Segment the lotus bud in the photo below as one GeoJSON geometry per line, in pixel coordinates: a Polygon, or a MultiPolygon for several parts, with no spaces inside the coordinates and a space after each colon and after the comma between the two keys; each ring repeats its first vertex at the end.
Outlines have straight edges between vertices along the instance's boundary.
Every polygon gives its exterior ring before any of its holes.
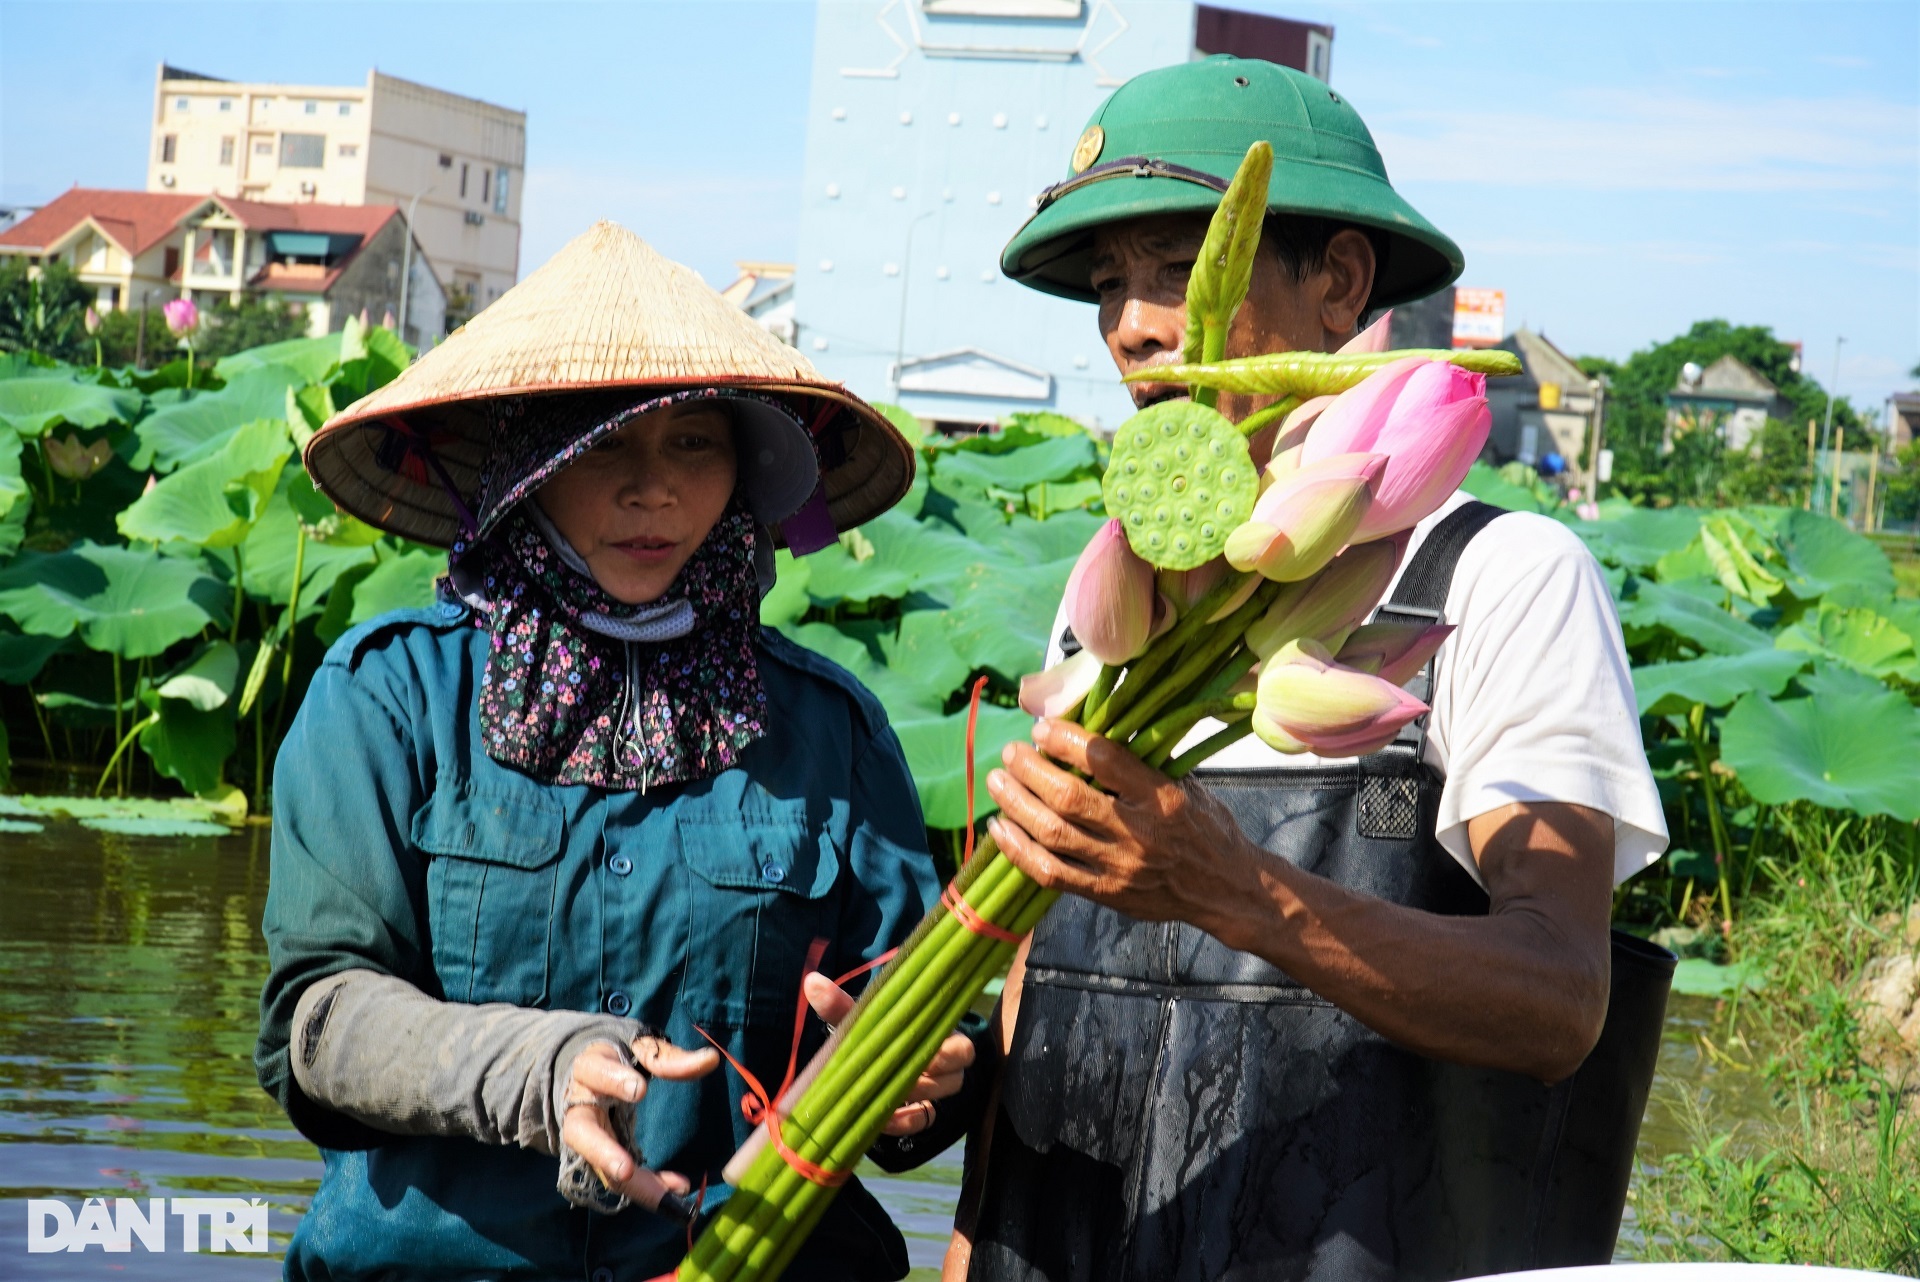
{"type": "Polygon", "coordinates": [[[1597,521],[1601,513],[1597,504],[1590,501],[1578,504],[1575,509],[1576,515],[1579,519],[1590,521],[1597,521]]]}
{"type": "Polygon", "coordinates": [[[95,308],[90,306],[84,312],[83,321],[85,332],[90,336],[98,334],[102,324],[101,316],[95,308]]]}
{"type": "Polygon", "coordinates": [[[1352,542],[1365,542],[1410,528],[1438,508],[1457,488],[1484,445],[1492,422],[1484,394],[1485,377],[1426,357],[1410,357],[1384,367],[1341,396],[1312,424],[1302,457],[1303,465],[1357,451],[1385,454],[1391,460],[1374,488],[1374,501],[1353,534],[1352,542]]]}
{"type": "Polygon", "coordinates": [[[1078,560],[1066,584],[1065,601],[1068,622],[1084,649],[1106,664],[1122,664],[1137,656],[1147,643],[1155,622],[1157,596],[1153,567],[1131,549],[1119,520],[1109,520],[1094,536],[1078,560]]]}
{"type": "Polygon", "coordinates": [[[1347,543],[1372,503],[1372,489],[1389,461],[1382,455],[1350,454],[1325,459],[1289,472],[1257,500],[1250,519],[1227,537],[1225,559],[1239,571],[1256,570],[1268,579],[1289,583],[1305,579],[1323,569],[1347,543]]]}
{"type": "Polygon", "coordinates": [[[1190,570],[1159,569],[1156,573],[1155,580],[1159,591],[1170,603],[1179,616],[1185,615],[1219,584],[1230,570],[1223,558],[1216,558],[1190,570]]]}
{"type": "Polygon", "coordinates": [[[1427,711],[1427,705],[1390,682],[1332,661],[1325,648],[1309,641],[1293,643],[1263,663],[1251,725],[1255,733],[1278,752],[1310,751],[1325,757],[1357,756],[1380,750],[1391,742],[1401,728],[1427,711]]]}
{"type": "Polygon", "coordinates": [[[1295,640],[1311,640],[1328,647],[1337,647],[1373,611],[1391,583],[1411,536],[1405,535],[1348,548],[1314,579],[1288,587],[1246,632],[1248,647],[1264,659],[1295,640]]]}
{"type": "Polygon", "coordinates": [[[360,326],[363,330],[369,328],[371,324],[369,310],[366,306],[363,306],[358,314],[358,321],[360,326]]]}
{"type": "Polygon", "coordinates": [[[191,298],[182,297],[170,300],[162,308],[163,316],[169,331],[177,337],[183,337],[189,335],[198,328],[200,317],[198,308],[191,298]]]}
{"type": "Polygon", "coordinates": [[[1021,677],[1018,701],[1022,709],[1032,716],[1052,718],[1064,716],[1088,694],[1104,666],[1089,650],[1083,650],[1040,672],[1021,677]]]}
{"type": "Polygon", "coordinates": [[[1454,625],[1427,625],[1418,623],[1372,622],[1357,628],[1341,647],[1336,657],[1339,663],[1402,686],[1420,671],[1454,629],[1454,625]]]}
{"type": "Polygon", "coordinates": [[[382,327],[390,331],[397,329],[395,315],[392,309],[389,308],[384,311],[381,323],[382,327]]]}

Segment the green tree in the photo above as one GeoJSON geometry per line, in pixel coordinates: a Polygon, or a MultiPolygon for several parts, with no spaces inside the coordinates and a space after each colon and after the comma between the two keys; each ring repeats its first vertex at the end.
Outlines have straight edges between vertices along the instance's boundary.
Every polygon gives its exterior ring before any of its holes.
{"type": "Polygon", "coordinates": [[[62,263],[51,263],[35,272],[20,256],[9,256],[0,267],[0,351],[25,351],[79,364],[92,364],[92,343],[85,331],[84,318],[87,308],[95,303],[95,292],[62,263]]]}
{"type": "Polygon", "coordinates": [[[196,339],[196,355],[200,360],[213,361],[242,350],[306,336],[307,318],[278,295],[262,296],[243,296],[237,305],[228,301],[209,311],[206,329],[196,339]]]}
{"type": "Polygon", "coordinates": [[[1775,418],[1769,418],[1744,455],[1734,455],[1722,483],[1722,494],[1726,501],[1735,503],[1797,506],[1804,500],[1810,480],[1804,430],[1775,418]]]}

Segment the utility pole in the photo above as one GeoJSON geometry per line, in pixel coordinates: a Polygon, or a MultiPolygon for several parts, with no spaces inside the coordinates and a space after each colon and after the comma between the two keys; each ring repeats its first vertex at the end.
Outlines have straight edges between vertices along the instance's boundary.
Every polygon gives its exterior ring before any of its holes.
{"type": "Polygon", "coordinates": [[[900,383],[904,358],[904,339],[911,272],[911,253],[914,234],[920,222],[933,215],[934,210],[926,210],[914,217],[909,223],[901,267],[902,289],[896,339],[896,354],[892,369],[893,397],[897,400],[900,393],[900,383]]]}
{"type": "Polygon", "coordinates": [[[1825,425],[1822,435],[1823,449],[1831,442],[1835,391],[1837,383],[1841,349],[1846,340],[1843,336],[1836,338],[1835,353],[1832,378],[1828,388],[1825,425]]]}
{"type": "Polygon", "coordinates": [[[1590,386],[1594,407],[1587,469],[1590,501],[1599,502],[1599,463],[1603,441],[1605,422],[1605,400],[1609,385],[1608,377],[1603,373],[1590,381],[1590,386]]]}

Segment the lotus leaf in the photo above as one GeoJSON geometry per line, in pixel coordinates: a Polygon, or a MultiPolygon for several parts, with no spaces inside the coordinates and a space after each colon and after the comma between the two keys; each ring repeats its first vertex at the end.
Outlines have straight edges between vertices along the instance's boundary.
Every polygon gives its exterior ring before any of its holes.
{"type": "Polygon", "coordinates": [[[1576,527],[1600,560],[1638,571],[1650,571],[1663,555],[1683,549],[1697,538],[1700,526],[1700,513],[1690,508],[1655,509],[1635,508],[1623,511],[1603,505],[1599,521],[1582,523],[1576,527]]]}
{"type": "Polygon", "coordinates": [[[1049,630],[1058,611],[1073,561],[1062,560],[1039,566],[1017,568],[981,566],[962,579],[946,586],[941,593],[952,605],[942,616],[953,648],[971,670],[990,669],[1011,680],[1041,669],[1050,638],[1049,630]]]}
{"type": "Polygon", "coordinates": [[[811,572],[808,559],[794,558],[786,549],[780,549],[775,556],[776,580],[771,590],[762,598],[760,612],[763,625],[777,627],[797,621],[805,614],[811,603],[808,593],[811,572]]]}
{"type": "Polygon", "coordinates": [[[1009,560],[1035,565],[1061,560],[1075,561],[1105,522],[1104,518],[1086,512],[1059,512],[1042,522],[1019,514],[1010,520],[999,518],[971,522],[965,530],[970,538],[1009,560]]]}
{"type": "MultiPolygon", "coordinates": [[[[932,828],[963,828],[969,821],[965,802],[966,736],[967,711],[963,709],[948,715],[895,720],[892,726],[903,747],[919,794],[925,823],[932,828]]],[[[1028,737],[1033,719],[1022,711],[984,703],[980,706],[974,757],[977,781],[973,820],[998,809],[984,785],[985,774],[999,765],[1000,754],[1005,744],[1028,737]]]]}
{"type": "Polygon", "coordinates": [[[154,691],[161,700],[180,700],[200,711],[210,711],[226,704],[230,698],[238,675],[238,652],[227,640],[215,640],[185,666],[158,682],[154,691]]]}
{"type": "Polygon", "coordinates": [[[873,407],[881,413],[901,434],[911,444],[918,447],[925,441],[927,434],[926,429],[921,420],[900,405],[886,402],[874,402],[873,407]]]}
{"type": "Polygon", "coordinates": [[[1461,488],[1483,502],[1512,511],[1539,513],[1547,510],[1532,491],[1503,477],[1499,471],[1476,460],[1462,482],[1461,488]]]}
{"type": "Polygon", "coordinates": [[[1623,627],[1634,629],[1662,628],[1711,654],[1731,655],[1771,646],[1771,637],[1750,623],[1682,588],[1640,580],[1634,586],[1633,597],[1621,603],[1620,616],[1623,627]]]}
{"type": "Polygon", "coordinates": [[[77,631],[90,648],[130,658],[152,657],[224,616],[224,589],[193,561],[166,557],[153,552],[85,544],[72,551],[48,555],[27,553],[0,572],[0,609],[26,632],[62,638],[77,631]]]}
{"type": "Polygon", "coordinates": [[[1784,583],[1765,561],[1777,558],[1777,553],[1768,538],[1737,512],[1714,517],[1703,522],[1701,534],[1702,549],[1715,576],[1729,592],[1756,604],[1763,605],[1783,589],[1784,583]]]}
{"type": "Polygon", "coordinates": [[[1021,497],[1021,503],[1028,513],[1043,521],[1061,513],[1077,510],[1086,510],[1098,506],[1104,511],[1103,482],[1096,477],[1090,479],[1038,484],[1028,488],[1021,497]]]}
{"type": "MultiPolygon", "coordinates": [[[[359,582],[372,572],[377,563],[370,559],[341,568],[331,581],[324,594],[324,604],[314,628],[315,634],[323,643],[330,646],[349,630],[353,607],[355,590],[359,582]]],[[[309,616],[307,597],[303,593],[301,613],[302,619],[309,616]]]]}
{"type": "Polygon", "coordinates": [[[986,557],[982,549],[964,538],[892,510],[862,527],[861,533],[875,551],[866,561],[856,560],[843,546],[830,546],[809,557],[809,595],[822,605],[843,601],[863,602],[877,598],[901,598],[918,591],[934,591],[936,584],[960,574],[986,557]]]}
{"type": "Polygon", "coordinates": [[[0,834],[19,835],[25,835],[36,834],[44,831],[44,825],[37,822],[7,819],[0,821],[0,834]]]}
{"type": "Polygon", "coordinates": [[[245,586],[248,594],[283,604],[290,599],[294,564],[297,555],[302,567],[300,618],[307,618],[324,609],[329,591],[342,574],[352,566],[374,563],[376,553],[368,547],[322,543],[309,540],[302,554],[298,547],[300,523],[286,492],[303,473],[296,465],[283,470],[280,488],[241,545],[245,586]]]}
{"type": "Polygon", "coordinates": [[[312,437],[331,415],[334,408],[331,392],[327,386],[316,384],[298,390],[288,389],[286,418],[297,449],[303,450],[312,437]]]}
{"type": "Polygon", "coordinates": [[[410,363],[411,352],[396,334],[381,327],[362,326],[357,317],[350,317],[340,334],[341,354],[336,380],[350,402],[392,381],[410,363]]]}
{"type": "Polygon", "coordinates": [[[219,450],[227,437],[243,425],[264,419],[283,420],[287,410],[287,392],[305,387],[305,381],[296,370],[283,366],[267,366],[244,372],[219,392],[200,394],[180,404],[157,411],[140,422],[136,429],[141,445],[130,461],[132,468],[143,471],[150,468],[163,474],[219,450]]]}
{"type": "Polygon", "coordinates": [[[220,359],[214,367],[215,376],[228,383],[252,371],[265,367],[284,367],[297,373],[304,384],[324,383],[342,362],[343,333],[335,332],[323,336],[292,339],[236,352],[220,359]]]}
{"type": "Polygon", "coordinates": [[[1915,787],[1913,763],[1920,758],[1920,712],[1897,693],[1856,690],[1777,701],[1755,692],[1741,697],[1721,723],[1721,756],[1755,800],[1772,805],[1804,800],[1826,807],[1866,814],[1888,814],[1909,822],[1920,817],[1920,787],[1915,787]]]}
{"type": "MultiPolygon", "coordinates": [[[[140,733],[140,745],[161,773],[181,783],[190,792],[210,791],[222,783],[222,765],[233,752],[237,742],[234,709],[220,705],[204,710],[185,699],[161,698],[155,717],[140,733]]],[[[226,648],[229,668],[237,670],[237,659],[230,645],[226,648]]],[[[154,822],[145,820],[121,822],[154,822]]]]}
{"type": "Polygon", "coordinates": [[[93,830],[125,836],[163,838],[197,838],[220,837],[228,835],[229,830],[220,824],[168,817],[134,818],[103,817],[83,819],[80,826],[93,830]]]}
{"type": "Polygon", "coordinates": [[[24,536],[26,519],[31,507],[30,492],[22,473],[21,458],[23,450],[22,440],[13,429],[0,424],[0,556],[9,556],[17,550],[24,536]]]}
{"type": "Polygon", "coordinates": [[[849,625],[837,626],[825,623],[802,624],[784,630],[791,639],[846,669],[881,701],[892,721],[941,714],[950,693],[966,673],[963,667],[957,676],[950,670],[913,670],[892,660],[898,647],[892,623],[864,621],[849,625]]]}
{"type": "Polygon", "coordinates": [[[933,466],[932,486],[950,493],[998,489],[1020,494],[1035,483],[1077,480],[1095,476],[1096,458],[1092,438],[1082,434],[1074,436],[1055,436],[1016,452],[993,454],[954,451],[938,455],[933,466]]]}
{"type": "Polygon", "coordinates": [[[221,814],[222,802],[190,798],[157,799],[153,798],[104,798],[88,796],[26,796],[0,797],[0,814],[20,816],[61,816],[78,820],[97,819],[147,819],[207,823],[221,814]]]}
{"type": "Polygon", "coordinates": [[[381,560],[354,588],[354,608],[349,620],[350,625],[357,625],[394,610],[420,608],[431,605],[435,599],[435,582],[446,570],[446,555],[418,549],[381,560]]]}
{"type": "Polygon", "coordinates": [[[1792,510],[1780,521],[1778,541],[1788,573],[1788,589],[1801,600],[1812,600],[1846,584],[1889,597],[1895,592],[1892,568],[1885,554],[1868,539],[1826,516],[1803,510],[1792,510]]]}
{"type": "Polygon", "coordinates": [[[47,660],[65,644],[64,637],[22,634],[10,620],[0,619],[0,683],[24,685],[36,679],[47,660]]]}
{"type": "Polygon", "coordinates": [[[297,468],[289,475],[283,491],[308,538],[318,543],[336,547],[366,547],[378,542],[383,535],[381,531],[338,509],[330,498],[318,492],[304,468],[297,468]]]}
{"type": "Polygon", "coordinates": [[[1823,600],[1818,607],[1784,630],[1774,640],[1779,648],[1825,656],[1872,676],[1883,677],[1912,668],[1916,660],[1914,638],[1878,612],[1864,607],[1843,608],[1823,600]]]}
{"type": "Polygon", "coordinates": [[[1696,704],[1714,708],[1725,707],[1752,690],[1776,696],[1805,665],[1805,657],[1780,650],[1754,649],[1735,654],[1649,665],[1633,669],[1632,676],[1641,715],[1665,716],[1683,713],[1696,704]]]}
{"type": "Polygon", "coordinates": [[[1672,984],[1672,991],[1691,996],[1714,997],[1726,996],[1742,990],[1759,991],[1765,986],[1761,966],[1751,959],[1729,965],[1716,964],[1703,958],[1685,958],[1675,968],[1672,984]]]}
{"type": "Polygon", "coordinates": [[[159,543],[180,540],[206,547],[231,547],[243,541],[274,493],[292,449],[284,421],[275,418],[246,423],[224,439],[220,448],[161,480],[119,515],[118,527],[125,538],[159,543]]]}
{"type": "Polygon", "coordinates": [[[54,427],[66,423],[78,428],[94,428],[113,423],[128,423],[141,412],[143,397],[137,392],[78,382],[62,377],[17,377],[0,381],[0,421],[24,438],[38,438],[54,427]]]}

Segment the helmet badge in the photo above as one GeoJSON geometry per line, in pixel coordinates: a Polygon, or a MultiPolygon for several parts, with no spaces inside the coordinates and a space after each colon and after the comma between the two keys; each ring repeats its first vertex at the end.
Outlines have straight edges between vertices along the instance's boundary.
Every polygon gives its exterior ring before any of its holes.
{"type": "Polygon", "coordinates": [[[1089,125],[1080,137],[1075,146],[1071,160],[1072,174],[1079,175],[1092,166],[1099,157],[1104,144],[1104,132],[1100,124],[1089,125]]]}

